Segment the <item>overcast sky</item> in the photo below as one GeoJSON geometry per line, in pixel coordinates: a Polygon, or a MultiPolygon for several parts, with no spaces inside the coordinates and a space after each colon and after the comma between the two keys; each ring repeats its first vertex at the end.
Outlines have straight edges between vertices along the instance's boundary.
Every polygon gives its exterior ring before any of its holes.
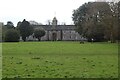
{"type": "Polygon", "coordinates": [[[55,15],[56,17],[57,18],[59,23],[66,22],[64,23],[69,24],[73,23],[72,18],[72,14],[73,10],[78,8],[80,6],[86,2],[92,2],[96,0],[0,0],[0,22],[4,22],[5,25],[7,21],[12,21],[14,23],[15,27],[18,21],[23,21],[21,20],[26,19],[28,21],[33,20],[43,24],[46,24],[48,20],[52,20],[55,15]]]}

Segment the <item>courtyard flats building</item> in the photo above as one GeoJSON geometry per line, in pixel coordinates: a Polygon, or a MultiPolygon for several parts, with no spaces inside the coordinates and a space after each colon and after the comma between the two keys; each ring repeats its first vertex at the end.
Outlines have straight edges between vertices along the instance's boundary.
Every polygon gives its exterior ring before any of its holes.
{"type": "MultiPolygon", "coordinates": [[[[46,41],[54,41],[52,40],[57,41],[76,41],[81,40],[81,36],[78,34],[79,33],[74,30],[76,29],[75,25],[58,25],[57,22],[58,22],[55,16],[52,21],[52,22],[51,26],[50,24],[48,25],[31,25],[36,29],[40,29],[38,28],[43,29],[44,29],[46,33],[45,36],[42,37],[41,40],[46,41]]],[[[26,39],[31,40],[38,40],[35,38],[31,35],[32,36],[30,36],[26,39]]]]}

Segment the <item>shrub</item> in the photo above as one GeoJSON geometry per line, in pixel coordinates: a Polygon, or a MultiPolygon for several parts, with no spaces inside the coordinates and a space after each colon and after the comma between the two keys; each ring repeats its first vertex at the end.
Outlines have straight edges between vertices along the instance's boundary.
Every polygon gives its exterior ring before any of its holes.
{"type": "Polygon", "coordinates": [[[12,29],[8,30],[5,34],[5,42],[19,42],[20,35],[18,31],[14,29],[12,29]]]}
{"type": "Polygon", "coordinates": [[[38,38],[39,42],[41,40],[41,36],[42,38],[45,34],[45,31],[42,29],[35,29],[34,34],[35,37],[38,38]]]}

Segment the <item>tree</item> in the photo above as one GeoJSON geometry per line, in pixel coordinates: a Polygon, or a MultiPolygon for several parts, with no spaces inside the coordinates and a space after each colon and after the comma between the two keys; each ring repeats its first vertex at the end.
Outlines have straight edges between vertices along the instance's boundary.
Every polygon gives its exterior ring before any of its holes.
{"type": "Polygon", "coordinates": [[[0,42],[2,42],[2,31],[3,23],[0,22],[0,42]]]}
{"type": "Polygon", "coordinates": [[[5,37],[5,33],[10,29],[15,29],[13,22],[9,21],[7,21],[7,24],[2,26],[2,41],[4,41],[5,37]]]}
{"type": "Polygon", "coordinates": [[[10,21],[8,21],[6,25],[8,29],[10,29],[14,28],[14,24],[10,21]]]}
{"type": "Polygon", "coordinates": [[[2,41],[6,40],[5,39],[5,34],[7,31],[8,30],[6,26],[4,24],[2,27],[2,41]]]}
{"type": "Polygon", "coordinates": [[[21,24],[19,21],[18,28],[20,32],[21,37],[22,36],[23,41],[26,41],[26,37],[31,36],[29,35],[33,34],[33,27],[31,26],[29,22],[24,19],[21,24]]]}
{"type": "Polygon", "coordinates": [[[42,29],[35,29],[34,34],[35,37],[38,38],[39,42],[41,39],[41,37],[45,35],[45,31],[42,29]]]}
{"type": "Polygon", "coordinates": [[[17,24],[17,25],[18,30],[22,22],[20,20],[17,24]]]}
{"type": "Polygon", "coordinates": [[[116,39],[117,41],[119,36],[118,35],[118,4],[116,3],[110,2],[112,3],[107,3],[109,4],[110,12],[106,14],[105,15],[102,19],[102,22],[105,26],[105,37],[106,39],[111,41],[111,43],[115,42],[116,39]]]}
{"type": "Polygon", "coordinates": [[[106,35],[107,36],[110,37],[106,39],[108,40],[112,40],[110,41],[117,39],[114,37],[117,37],[116,32],[117,34],[117,24],[116,26],[117,22],[117,17],[116,12],[117,14],[116,10],[117,12],[116,8],[116,4],[112,6],[113,9],[110,8],[112,7],[108,4],[110,3],[104,2],[89,2],[87,3],[86,3],[79,7],[78,9],[74,10],[73,14],[73,18],[74,24],[75,24],[80,35],[82,35],[87,38],[89,39],[87,40],[91,40],[91,38],[92,38],[97,41],[101,41],[105,40],[106,35]],[[114,12],[113,12],[110,10],[114,10],[114,12]],[[111,35],[113,36],[110,36],[111,35]]]}
{"type": "Polygon", "coordinates": [[[118,40],[120,40],[120,36],[119,38],[120,34],[120,0],[118,3],[118,14],[119,12],[118,17],[118,40]]]}
{"type": "Polygon", "coordinates": [[[9,29],[5,34],[5,41],[8,42],[18,42],[20,37],[19,32],[17,30],[13,29],[9,29]]]}

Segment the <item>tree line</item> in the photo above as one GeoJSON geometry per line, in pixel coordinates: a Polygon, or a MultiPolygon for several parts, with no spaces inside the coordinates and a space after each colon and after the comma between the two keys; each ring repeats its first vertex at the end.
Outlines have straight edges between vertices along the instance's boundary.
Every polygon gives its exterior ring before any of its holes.
{"type": "Polygon", "coordinates": [[[72,18],[77,29],[76,30],[79,34],[88,39],[88,41],[91,41],[91,39],[94,39],[94,41],[108,41],[115,42],[119,40],[120,40],[119,33],[120,35],[119,31],[120,25],[119,26],[120,22],[119,14],[120,8],[120,2],[116,3],[110,2],[90,2],[86,3],[81,6],[77,9],[73,11],[72,18]]]}
{"type": "Polygon", "coordinates": [[[40,29],[34,29],[32,25],[30,25],[30,23],[24,19],[21,23],[20,21],[18,22],[16,27],[14,27],[14,24],[10,21],[6,22],[8,23],[2,27],[2,33],[3,31],[2,36],[2,41],[9,42],[17,42],[21,39],[19,38],[22,37],[22,40],[25,41],[26,41],[26,38],[33,34],[33,35],[36,39],[37,37],[40,42],[41,38],[41,37],[45,35],[45,31],[44,30],[39,28],[40,29]]]}

